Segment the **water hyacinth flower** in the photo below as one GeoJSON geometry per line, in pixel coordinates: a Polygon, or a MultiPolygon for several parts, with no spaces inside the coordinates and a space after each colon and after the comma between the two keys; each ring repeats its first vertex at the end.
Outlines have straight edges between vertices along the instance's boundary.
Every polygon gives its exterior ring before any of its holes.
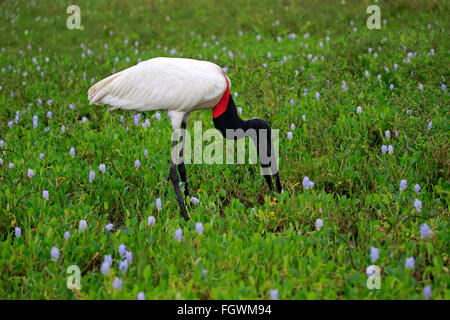
{"type": "Polygon", "coordinates": [[[126,245],[122,244],[120,244],[118,248],[118,251],[121,256],[124,257],[126,253],[126,245]]]}
{"type": "Polygon", "coordinates": [[[54,246],[54,248],[53,246],[50,253],[52,261],[54,261],[58,260],[60,255],[59,248],[54,246]]]}
{"type": "Polygon", "coordinates": [[[70,237],[70,232],[68,231],[67,230],[64,234],[65,241],[66,239],[67,241],[70,237]]]}
{"type": "Polygon", "coordinates": [[[196,204],[197,204],[201,201],[199,199],[193,196],[192,195],[190,199],[191,203],[196,204]]]}
{"type": "Polygon", "coordinates": [[[305,123],[306,119],[306,116],[304,115],[302,115],[302,119],[305,123]]]}
{"type": "Polygon", "coordinates": [[[302,183],[306,191],[307,190],[313,188],[314,184],[314,182],[310,181],[308,177],[304,177],[302,183]]]}
{"type": "Polygon", "coordinates": [[[108,261],[104,261],[102,264],[101,269],[101,273],[104,275],[108,275],[110,271],[110,263],[109,265],[108,261]]]}
{"type": "Polygon", "coordinates": [[[288,140],[292,140],[293,138],[293,134],[291,131],[287,133],[287,136],[288,140]]]}
{"type": "Polygon", "coordinates": [[[404,268],[407,269],[414,269],[415,265],[415,259],[412,255],[411,257],[408,257],[405,262],[404,268]]]}
{"type": "Polygon", "coordinates": [[[419,184],[416,184],[414,187],[415,192],[419,194],[420,195],[421,188],[419,184]]]}
{"type": "Polygon", "coordinates": [[[0,166],[3,166],[3,160],[4,159],[0,158],[0,166]]]}
{"type": "Polygon", "coordinates": [[[386,130],[385,135],[386,138],[389,139],[391,138],[390,131],[388,130],[386,130]]]}
{"type": "Polygon", "coordinates": [[[320,99],[320,93],[318,92],[315,93],[316,99],[318,102],[320,99]]]}
{"type": "Polygon", "coordinates": [[[137,298],[135,299],[140,300],[146,300],[146,298],[144,292],[140,292],[137,294],[137,298]]]}
{"type": "Polygon", "coordinates": [[[382,154],[386,154],[387,150],[388,149],[386,145],[382,145],[381,152],[382,150],[382,154]]]}
{"type": "Polygon", "coordinates": [[[5,144],[4,140],[0,140],[0,148],[2,148],[6,145],[5,144]]]}
{"type": "Polygon", "coordinates": [[[348,88],[345,81],[343,81],[342,84],[342,89],[344,92],[348,90],[348,88]]]}
{"type": "Polygon", "coordinates": [[[87,229],[87,224],[86,220],[80,220],[79,223],[79,228],[82,232],[83,231],[87,229]]]}
{"type": "Polygon", "coordinates": [[[16,238],[20,238],[22,234],[22,232],[20,228],[19,227],[15,227],[15,231],[14,233],[16,238]]]}
{"type": "Polygon", "coordinates": [[[28,169],[27,174],[27,175],[31,180],[33,178],[34,174],[34,170],[32,169],[28,169]]]}
{"type": "Polygon", "coordinates": [[[317,219],[316,220],[316,224],[315,222],[316,228],[316,230],[319,231],[320,231],[320,230],[323,226],[323,220],[319,218],[317,219]]]}
{"type": "Polygon", "coordinates": [[[150,127],[150,123],[149,119],[147,119],[143,122],[142,126],[144,129],[148,127],[150,127]]]}
{"type": "Polygon", "coordinates": [[[366,275],[370,277],[371,276],[376,273],[376,269],[374,268],[377,266],[370,266],[366,268],[366,275]]]}
{"type": "Polygon", "coordinates": [[[46,190],[44,190],[42,196],[47,202],[49,199],[49,192],[46,190]]]}
{"type": "Polygon", "coordinates": [[[407,188],[407,180],[404,179],[400,181],[400,183],[399,190],[402,191],[407,188]]]}
{"type": "Polygon", "coordinates": [[[156,221],[154,216],[150,216],[148,219],[148,226],[152,226],[152,228],[155,224],[155,220],[156,221]]]}
{"type": "Polygon", "coordinates": [[[75,155],[75,150],[72,146],[69,151],[69,153],[74,159],[75,155]]]}
{"type": "Polygon", "coordinates": [[[204,230],[203,226],[201,222],[197,222],[195,226],[195,228],[199,235],[202,235],[203,234],[203,230],[204,230]]]}
{"type": "Polygon", "coordinates": [[[51,119],[52,117],[52,112],[50,111],[48,111],[46,116],[48,116],[46,117],[51,119]]]}
{"type": "Polygon", "coordinates": [[[127,260],[129,264],[132,264],[133,260],[133,255],[131,251],[126,251],[125,256],[126,262],[127,260]]]}
{"type": "Polygon", "coordinates": [[[295,129],[295,124],[293,123],[290,125],[291,131],[294,131],[295,129]]]}
{"type": "Polygon", "coordinates": [[[431,286],[427,285],[429,286],[424,287],[423,292],[424,297],[426,300],[430,299],[432,295],[431,286]]]}
{"type": "Polygon", "coordinates": [[[290,99],[290,104],[291,106],[295,104],[294,99],[290,99]]]}
{"type": "Polygon", "coordinates": [[[33,117],[33,127],[36,129],[38,126],[38,117],[39,116],[35,115],[33,117]]]}
{"type": "Polygon", "coordinates": [[[278,290],[276,289],[272,290],[270,290],[270,294],[271,300],[278,300],[279,298],[278,290]]]}
{"type": "Polygon", "coordinates": [[[427,238],[431,238],[434,234],[434,233],[426,223],[424,223],[420,228],[421,239],[427,238]]]}
{"type": "Polygon", "coordinates": [[[394,85],[392,84],[391,83],[389,89],[392,90],[394,89],[394,85]]]}
{"type": "Polygon", "coordinates": [[[420,200],[416,198],[414,202],[414,206],[419,213],[422,211],[422,204],[421,200],[420,200]]]}
{"type": "Polygon", "coordinates": [[[122,281],[121,279],[116,277],[113,282],[113,288],[116,290],[122,290],[122,281]]]}
{"type": "Polygon", "coordinates": [[[43,154],[45,153],[40,153],[39,157],[42,161],[43,160],[45,155],[43,154]]]}
{"type": "Polygon", "coordinates": [[[388,154],[392,154],[394,150],[394,149],[392,145],[389,145],[388,148],[388,154]]]}
{"type": "Polygon", "coordinates": [[[429,120],[428,126],[428,130],[431,130],[433,125],[431,120],[430,122],[429,120]]]}
{"type": "Polygon", "coordinates": [[[371,261],[372,263],[376,262],[379,258],[379,249],[375,247],[371,247],[370,250],[370,255],[371,261]]]}
{"type": "Polygon", "coordinates": [[[99,171],[103,173],[107,172],[106,171],[106,167],[105,164],[100,164],[99,167],[99,171]]]}
{"type": "Polygon", "coordinates": [[[357,111],[358,114],[361,114],[362,112],[362,108],[359,106],[358,106],[356,111],[357,111]]]}
{"type": "Polygon", "coordinates": [[[119,266],[119,270],[125,273],[128,269],[128,261],[126,260],[124,260],[120,262],[119,266]]]}
{"type": "Polygon", "coordinates": [[[446,90],[446,85],[443,83],[441,86],[441,90],[444,91],[446,90]]]}
{"type": "Polygon", "coordinates": [[[92,182],[95,178],[95,171],[91,170],[89,173],[89,182],[92,183],[92,182]]]}
{"type": "Polygon", "coordinates": [[[113,227],[113,224],[112,223],[108,223],[105,227],[106,230],[108,231],[112,231],[113,227]]]}
{"type": "Polygon", "coordinates": [[[61,131],[63,134],[66,130],[66,127],[64,126],[65,125],[61,126],[61,131]]]}
{"type": "Polygon", "coordinates": [[[87,122],[88,119],[86,117],[82,117],[82,120],[81,120],[83,124],[87,122]]]}
{"type": "Polygon", "coordinates": [[[367,71],[369,70],[365,70],[365,76],[366,78],[370,77],[370,73],[367,71]]]}
{"type": "Polygon", "coordinates": [[[183,238],[182,228],[180,228],[176,230],[175,233],[175,240],[181,242],[183,238]]]}
{"type": "Polygon", "coordinates": [[[140,161],[139,160],[135,160],[134,165],[137,171],[139,169],[140,165],[140,161]]]}
{"type": "Polygon", "coordinates": [[[160,120],[161,118],[161,114],[158,112],[156,112],[154,116],[157,120],[160,120]]]}
{"type": "Polygon", "coordinates": [[[157,211],[161,211],[162,207],[162,202],[160,198],[157,198],[155,204],[156,204],[156,208],[159,210],[157,211]]]}

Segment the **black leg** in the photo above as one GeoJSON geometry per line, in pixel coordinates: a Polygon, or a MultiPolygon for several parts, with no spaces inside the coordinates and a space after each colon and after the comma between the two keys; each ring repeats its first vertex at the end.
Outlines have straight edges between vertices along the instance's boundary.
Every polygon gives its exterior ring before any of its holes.
{"type": "MultiPolygon", "coordinates": [[[[179,184],[179,179],[176,166],[172,159],[171,160],[170,175],[169,175],[175,190],[181,210],[181,214],[183,218],[187,221],[189,220],[189,216],[188,216],[184,201],[181,190],[179,184]]],[[[177,141],[173,141],[172,149],[177,147],[177,141]]]]}
{"type": "Polygon", "coordinates": [[[264,175],[264,177],[268,185],[271,192],[273,191],[273,187],[272,180],[271,181],[272,176],[270,175],[264,175]]]}
{"type": "Polygon", "coordinates": [[[281,183],[280,181],[279,174],[277,173],[273,176],[275,176],[277,189],[278,193],[281,193],[282,189],[281,183]]]}
{"type": "Polygon", "coordinates": [[[187,181],[186,176],[186,168],[184,162],[184,151],[185,137],[184,130],[186,130],[186,122],[183,121],[181,124],[182,133],[180,138],[181,144],[181,149],[179,155],[181,159],[181,163],[177,165],[178,170],[181,180],[184,184],[184,191],[185,197],[187,196],[188,198],[189,194],[189,190],[187,181]]]}

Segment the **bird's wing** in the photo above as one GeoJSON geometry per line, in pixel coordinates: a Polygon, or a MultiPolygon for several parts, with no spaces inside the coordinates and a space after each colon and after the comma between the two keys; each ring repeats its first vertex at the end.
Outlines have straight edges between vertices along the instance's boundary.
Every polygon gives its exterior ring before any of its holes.
{"type": "Polygon", "coordinates": [[[155,58],[140,63],[104,79],[93,85],[88,92],[89,104],[103,104],[110,105],[113,109],[117,108],[142,111],[155,110],[161,110],[189,112],[198,108],[212,108],[219,100],[226,88],[226,82],[223,71],[220,67],[210,62],[187,59],[165,58],[155,58]]]}

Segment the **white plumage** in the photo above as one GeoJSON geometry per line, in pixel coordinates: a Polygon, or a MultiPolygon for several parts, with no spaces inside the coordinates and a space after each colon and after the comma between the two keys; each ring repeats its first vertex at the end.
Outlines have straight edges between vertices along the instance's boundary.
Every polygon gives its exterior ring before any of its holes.
{"type": "MultiPolygon", "coordinates": [[[[105,104],[115,109],[119,108],[123,109],[141,111],[167,110],[171,120],[173,129],[179,129],[183,118],[186,121],[192,111],[202,109],[211,109],[219,102],[227,87],[224,71],[214,63],[192,59],[159,57],[144,61],[134,66],[112,75],[94,84],[88,91],[89,103],[98,105],[105,104]]],[[[231,87],[231,82],[227,78],[231,87]]]]}

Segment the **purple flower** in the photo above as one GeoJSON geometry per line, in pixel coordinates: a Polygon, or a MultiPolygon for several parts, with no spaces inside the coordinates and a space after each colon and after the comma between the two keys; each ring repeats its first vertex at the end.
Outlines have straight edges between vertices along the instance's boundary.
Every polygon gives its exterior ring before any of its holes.
{"type": "Polygon", "coordinates": [[[95,171],[91,170],[89,173],[89,181],[91,184],[94,179],[95,177],[95,171]]]}
{"type": "Polygon", "coordinates": [[[20,228],[19,227],[15,227],[15,237],[20,238],[22,233],[20,228]]]}
{"type": "Polygon", "coordinates": [[[293,134],[290,130],[287,134],[287,136],[288,140],[292,140],[293,138],[293,134]]]}
{"type": "Polygon", "coordinates": [[[82,122],[83,124],[86,123],[87,119],[86,117],[82,117],[82,122]]]}
{"type": "Polygon", "coordinates": [[[146,298],[144,292],[140,292],[137,294],[137,298],[135,299],[140,300],[146,300],[146,298]]]}
{"type": "Polygon", "coordinates": [[[119,270],[125,272],[128,270],[128,261],[126,260],[124,260],[120,262],[119,266],[119,270]]]}
{"type": "Polygon", "coordinates": [[[319,218],[317,219],[316,220],[316,224],[315,222],[316,226],[316,230],[319,231],[323,226],[323,220],[319,218]]]}
{"type": "Polygon", "coordinates": [[[430,122],[429,120],[428,126],[428,130],[431,130],[433,125],[431,120],[430,122]]]}
{"type": "Polygon", "coordinates": [[[290,105],[294,105],[295,101],[294,103],[294,99],[290,99],[290,105]]]}
{"type": "Polygon", "coordinates": [[[8,168],[10,169],[14,168],[14,163],[9,163],[8,168]]]}
{"type": "Polygon", "coordinates": [[[67,241],[70,237],[70,232],[68,231],[67,230],[64,234],[65,241],[66,239],[67,241]]]}
{"type": "Polygon", "coordinates": [[[156,201],[156,206],[159,212],[160,210],[161,212],[162,204],[161,199],[159,198],[157,198],[156,201]]]}
{"type": "Polygon", "coordinates": [[[105,227],[107,231],[112,231],[113,227],[113,224],[112,223],[108,223],[105,227]]]}
{"type": "Polygon", "coordinates": [[[28,169],[27,174],[30,179],[32,179],[34,175],[34,170],[32,169],[28,169]]]}
{"type": "Polygon", "coordinates": [[[290,127],[292,132],[293,130],[294,132],[295,128],[296,128],[294,123],[291,123],[290,127]]]}
{"type": "Polygon", "coordinates": [[[372,263],[377,262],[375,261],[379,259],[379,249],[375,247],[371,247],[370,249],[370,253],[371,261],[372,263]]]}
{"type": "Polygon", "coordinates": [[[362,113],[362,109],[359,105],[357,108],[357,113],[360,114],[362,113]]]}
{"type": "Polygon", "coordinates": [[[176,230],[175,233],[175,240],[176,240],[180,242],[182,241],[183,237],[182,229],[180,228],[176,230]]]}
{"type": "Polygon", "coordinates": [[[4,140],[0,140],[0,148],[2,148],[6,145],[5,144],[4,140]]]}
{"type": "Polygon", "coordinates": [[[42,196],[47,202],[49,199],[49,192],[46,190],[44,190],[42,194],[42,196]]]}
{"type": "Polygon", "coordinates": [[[415,259],[412,255],[411,257],[408,257],[405,262],[404,268],[407,269],[414,269],[415,265],[415,259]]]}
{"type": "Polygon", "coordinates": [[[304,177],[302,183],[306,191],[307,190],[312,189],[314,185],[314,182],[310,181],[308,177],[304,177]]]}
{"type": "Polygon", "coordinates": [[[52,118],[52,113],[53,112],[49,111],[47,113],[47,118],[51,118],[50,119],[52,118]]]}
{"type": "Polygon", "coordinates": [[[102,274],[104,275],[108,275],[110,271],[110,263],[109,265],[108,261],[104,261],[102,264],[101,269],[102,274]]]}
{"type": "Polygon", "coordinates": [[[43,154],[45,153],[40,153],[39,157],[42,161],[43,160],[45,155],[43,154]]]}
{"type": "Polygon", "coordinates": [[[148,219],[148,226],[152,226],[152,228],[155,224],[155,218],[154,216],[150,216],[148,219]]]}
{"type": "Polygon", "coordinates": [[[134,166],[136,167],[136,170],[139,169],[140,165],[140,161],[139,160],[135,160],[134,166]]]}
{"type": "Polygon", "coordinates": [[[144,157],[147,158],[148,156],[148,152],[146,148],[144,151],[144,157]]]}
{"type": "Polygon", "coordinates": [[[385,136],[387,139],[391,138],[390,131],[388,130],[385,131],[385,136]]]}
{"type": "Polygon", "coordinates": [[[87,224],[86,220],[80,220],[79,223],[79,228],[82,232],[83,231],[87,229],[87,224]]]}
{"type": "Polygon", "coordinates": [[[427,285],[429,286],[424,287],[423,292],[424,297],[426,300],[430,299],[432,295],[431,286],[427,285]]]}
{"type": "Polygon", "coordinates": [[[389,145],[388,148],[388,154],[392,154],[394,150],[394,149],[392,145],[389,145]]]}
{"type": "Polygon", "coordinates": [[[133,255],[131,251],[126,251],[125,255],[126,261],[128,261],[129,264],[132,264],[133,260],[133,255]]]}
{"type": "Polygon", "coordinates": [[[404,179],[400,181],[400,185],[399,190],[402,191],[407,188],[407,180],[404,179]]]}
{"type": "Polygon", "coordinates": [[[54,246],[54,248],[53,246],[50,253],[52,261],[57,261],[55,260],[59,259],[60,254],[59,249],[59,248],[54,246]]]}
{"type": "Polygon", "coordinates": [[[126,253],[126,246],[124,244],[120,244],[118,248],[118,250],[119,254],[123,257],[126,253]]]}
{"type": "Polygon", "coordinates": [[[270,294],[271,300],[278,300],[279,298],[278,290],[276,289],[272,290],[270,290],[270,294]]]}
{"type": "Polygon", "coordinates": [[[386,145],[382,145],[381,152],[382,150],[382,154],[386,154],[387,150],[388,149],[386,145]]]}
{"type": "Polygon", "coordinates": [[[420,200],[416,198],[414,202],[414,206],[418,212],[421,212],[422,210],[422,204],[421,200],[420,200]]]}
{"type": "Polygon", "coordinates": [[[199,235],[202,235],[203,234],[203,230],[204,230],[203,226],[201,222],[197,222],[195,226],[195,228],[199,235]]]}
{"type": "Polygon", "coordinates": [[[427,238],[431,238],[432,237],[434,233],[426,223],[424,223],[420,228],[421,239],[427,238]]]}
{"type": "Polygon", "coordinates": [[[110,255],[104,255],[104,261],[106,262],[111,266],[113,265],[112,256],[110,255]]]}
{"type": "Polygon", "coordinates": [[[318,102],[320,99],[320,93],[318,92],[315,93],[316,99],[318,102]]]}
{"type": "Polygon", "coordinates": [[[192,195],[190,199],[191,203],[196,204],[197,204],[201,201],[199,199],[193,196],[192,195]]]}
{"type": "Polygon", "coordinates": [[[418,185],[417,183],[414,187],[415,192],[419,194],[420,196],[421,188],[419,184],[418,185]]]}
{"type": "Polygon", "coordinates": [[[72,146],[69,151],[69,153],[74,159],[75,155],[75,150],[72,146]]]}
{"type": "Polygon", "coordinates": [[[38,126],[38,117],[39,116],[35,115],[33,117],[33,127],[36,129],[38,126]]]}
{"type": "Polygon", "coordinates": [[[157,120],[160,120],[161,118],[161,114],[158,112],[156,112],[154,116],[157,120]]]}
{"type": "Polygon", "coordinates": [[[103,173],[105,173],[106,169],[106,168],[105,164],[100,164],[99,167],[99,171],[103,173]]]}
{"type": "Polygon", "coordinates": [[[65,125],[61,126],[61,131],[63,134],[66,130],[66,127],[64,126],[65,125]]]}
{"type": "Polygon", "coordinates": [[[122,290],[122,280],[116,277],[113,282],[113,288],[116,290],[122,290]]]}

